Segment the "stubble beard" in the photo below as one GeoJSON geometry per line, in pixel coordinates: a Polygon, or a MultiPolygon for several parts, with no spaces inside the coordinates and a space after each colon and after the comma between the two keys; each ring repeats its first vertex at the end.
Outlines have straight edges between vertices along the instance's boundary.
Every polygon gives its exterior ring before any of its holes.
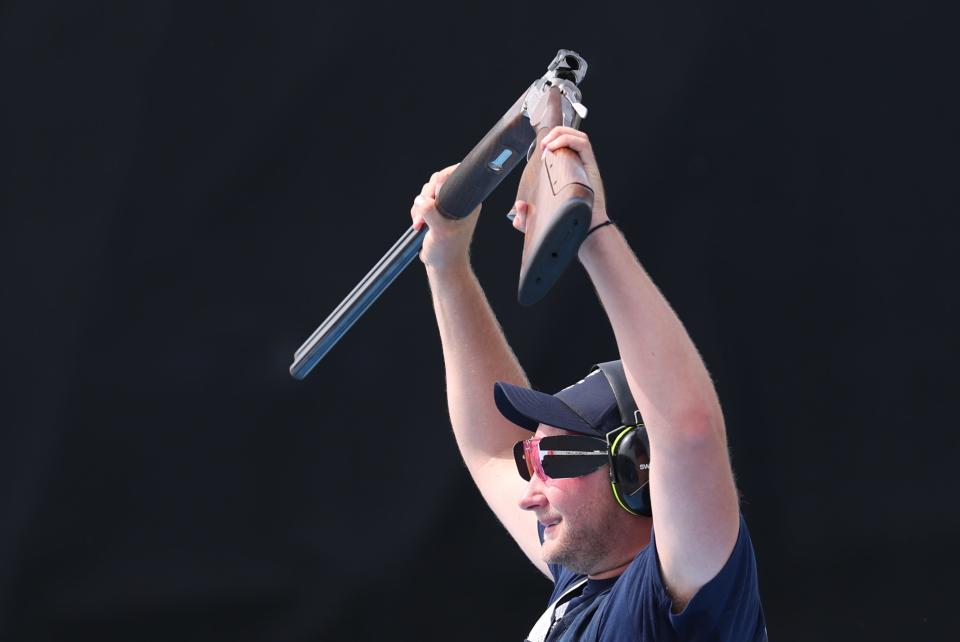
{"type": "Polygon", "coordinates": [[[610,552],[611,538],[616,534],[615,517],[608,509],[593,515],[579,513],[564,519],[561,523],[563,531],[560,538],[550,541],[543,553],[545,563],[562,565],[575,573],[587,575],[603,571],[603,565],[610,552]]]}

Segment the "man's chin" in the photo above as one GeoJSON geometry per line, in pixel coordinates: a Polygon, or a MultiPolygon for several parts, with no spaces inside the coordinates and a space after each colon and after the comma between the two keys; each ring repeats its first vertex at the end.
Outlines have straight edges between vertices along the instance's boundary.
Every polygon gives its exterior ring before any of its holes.
{"type": "Polygon", "coordinates": [[[555,532],[548,539],[545,535],[541,548],[542,559],[548,564],[556,564],[563,565],[568,562],[566,551],[559,533],[555,532]]]}
{"type": "Polygon", "coordinates": [[[579,574],[589,574],[595,564],[592,555],[584,555],[584,551],[578,551],[565,536],[562,531],[557,531],[550,540],[545,537],[541,549],[541,558],[547,564],[559,565],[579,574]]]}

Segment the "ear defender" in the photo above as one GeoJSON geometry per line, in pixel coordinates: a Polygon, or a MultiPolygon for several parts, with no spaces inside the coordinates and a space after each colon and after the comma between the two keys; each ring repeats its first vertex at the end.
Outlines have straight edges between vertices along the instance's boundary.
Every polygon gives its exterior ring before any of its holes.
{"type": "Polygon", "coordinates": [[[644,516],[652,516],[649,488],[649,443],[640,413],[629,389],[621,360],[597,364],[594,368],[602,371],[615,396],[623,425],[608,435],[607,439],[610,446],[610,478],[612,490],[617,503],[625,510],[633,515],[644,516]]]}
{"type": "Polygon", "coordinates": [[[643,424],[633,426],[623,426],[612,440],[610,446],[610,469],[611,485],[614,496],[619,505],[629,513],[640,516],[652,516],[649,489],[649,466],[646,445],[646,433],[643,424]]]}

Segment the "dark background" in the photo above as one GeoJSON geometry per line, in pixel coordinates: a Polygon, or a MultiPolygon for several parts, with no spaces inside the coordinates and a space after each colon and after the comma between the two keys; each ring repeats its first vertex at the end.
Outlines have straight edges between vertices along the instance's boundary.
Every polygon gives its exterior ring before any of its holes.
{"type": "MultiPolygon", "coordinates": [[[[520,640],[544,606],[550,585],[526,562],[479,498],[458,458],[446,417],[441,356],[423,270],[414,263],[304,382],[287,374],[293,352],[407,227],[409,203],[432,171],[460,159],[563,47],[581,52],[591,66],[582,91],[612,213],[702,350],[724,406],[735,467],[755,545],[771,640],[956,640],[957,504],[956,374],[957,62],[955,20],[920,3],[638,3],[371,4],[361,3],[84,3],[28,1],[0,2],[0,184],[4,375],[0,456],[0,637],[4,640],[520,640]]],[[[550,393],[581,377],[592,363],[615,357],[613,337],[582,269],[575,265],[541,304],[520,308],[515,297],[521,239],[503,218],[511,204],[519,171],[485,205],[474,246],[475,267],[533,384],[550,393]]]]}

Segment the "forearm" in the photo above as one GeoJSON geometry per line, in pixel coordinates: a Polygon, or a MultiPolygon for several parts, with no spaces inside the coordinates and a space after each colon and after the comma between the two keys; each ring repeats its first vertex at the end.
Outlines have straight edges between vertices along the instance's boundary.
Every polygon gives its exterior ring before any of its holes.
{"type": "Polygon", "coordinates": [[[701,358],[679,319],[640,264],[617,227],[608,226],[589,236],[580,249],[579,259],[589,274],[612,326],[631,386],[648,429],[663,446],[674,437],[697,437],[701,431],[708,430],[723,436],[722,414],[714,387],[701,358]]]}
{"type": "Polygon", "coordinates": [[[523,371],[508,344],[482,289],[468,262],[464,260],[462,264],[440,270],[427,268],[445,363],[447,395],[451,423],[458,445],[471,472],[494,457],[507,457],[514,443],[529,436],[524,430],[507,421],[498,411],[493,400],[493,383],[498,380],[521,385],[528,385],[523,371]]]}
{"type": "Polygon", "coordinates": [[[519,509],[517,502],[522,495],[526,484],[517,471],[512,455],[513,444],[529,437],[530,433],[511,423],[500,414],[494,402],[494,383],[498,380],[526,386],[526,379],[502,332],[484,293],[469,264],[469,247],[479,208],[465,219],[457,221],[446,219],[436,210],[436,195],[442,184],[456,168],[452,166],[434,174],[415,199],[411,212],[414,226],[429,225],[419,257],[427,270],[443,351],[449,414],[456,441],[470,474],[487,503],[524,552],[542,572],[547,573],[547,567],[540,559],[535,514],[519,509]]]}

